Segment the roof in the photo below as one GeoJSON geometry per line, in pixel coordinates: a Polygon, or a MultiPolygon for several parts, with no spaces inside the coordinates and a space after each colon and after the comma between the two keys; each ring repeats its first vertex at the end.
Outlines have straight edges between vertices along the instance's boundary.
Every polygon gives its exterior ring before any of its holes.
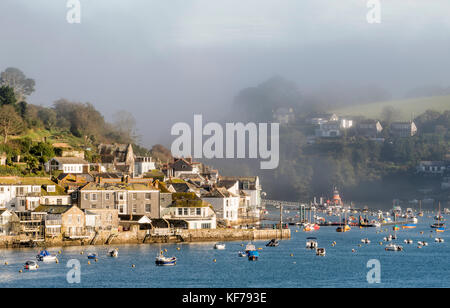
{"type": "Polygon", "coordinates": [[[42,212],[50,214],[62,214],[66,212],[75,206],[54,205],[41,205],[35,209],[34,212],[42,212]]]}
{"type": "Polygon", "coordinates": [[[210,192],[205,193],[202,197],[207,198],[225,198],[236,197],[238,196],[230,192],[224,187],[213,188],[210,192]]]}
{"type": "Polygon", "coordinates": [[[149,184],[135,183],[99,183],[91,182],[84,186],[85,187],[80,188],[80,190],[107,190],[111,191],[124,190],[132,190],[130,191],[139,190],[145,191],[152,190],[157,190],[156,188],[149,184]]]}
{"type": "Polygon", "coordinates": [[[89,164],[87,161],[81,158],[77,157],[54,157],[50,160],[56,160],[58,163],[63,164],[89,164]]]}
{"type": "Polygon", "coordinates": [[[0,177],[0,185],[55,185],[55,184],[50,178],[42,177],[18,177],[13,176],[9,177],[0,177]]]}
{"type": "Polygon", "coordinates": [[[61,186],[57,184],[53,183],[54,184],[50,184],[55,186],[55,192],[48,192],[46,188],[46,186],[51,186],[49,185],[43,185],[41,188],[41,196],[56,196],[67,195],[67,194],[64,188],[61,186]]]}
{"type": "Polygon", "coordinates": [[[211,204],[201,199],[194,193],[186,192],[188,193],[173,193],[172,195],[172,199],[173,201],[170,207],[212,207],[211,204]]]}
{"type": "Polygon", "coordinates": [[[98,147],[98,152],[101,157],[102,164],[103,163],[122,163],[126,162],[127,155],[128,151],[131,146],[130,144],[100,144],[98,147]]]}

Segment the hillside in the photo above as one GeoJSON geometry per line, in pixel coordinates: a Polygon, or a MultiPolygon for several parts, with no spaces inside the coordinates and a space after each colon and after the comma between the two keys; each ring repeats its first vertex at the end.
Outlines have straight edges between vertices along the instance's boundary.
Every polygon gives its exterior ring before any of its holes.
{"type": "Polygon", "coordinates": [[[379,118],[384,107],[391,106],[400,111],[399,118],[398,120],[407,121],[423,113],[427,110],[432,110],[442,112],[450,109],[450,96],[435,96],[433,97],[419,98],[400,100],[387,101],[343,107],[332,110],[336,114],[348,116],[363,116],[367,118],[379,118]]]}

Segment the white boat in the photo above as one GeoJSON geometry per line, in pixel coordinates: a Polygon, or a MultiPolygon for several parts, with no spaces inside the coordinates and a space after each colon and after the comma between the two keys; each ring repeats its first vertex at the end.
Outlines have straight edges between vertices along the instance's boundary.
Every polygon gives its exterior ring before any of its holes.
{"type": "Polygon", "coordinates": [[[246,257],[247,255],[247,253],[242,251],[239,251],[238,254],[239,257],[246,257]]]}
{"type": "Polygon", "coordinates": [[[363,239],[360,241],[365,244],[369,244],[372,242],[367,238],[363,239]]]}
{"type": "Polygon", "coordinates": [[[36,262],[34,261],[26,261],[24,265],[24,269],[29,270],[37,270],[38,266],[36,262]]]}
{"type": "Polygon", "coordinates": [[[251,243],[249,243],[246,245],[245,252],[251,251],[255,251],[256,249],[255,245],[251,243]]]}
{"type": "Polygon", "coordinates": [[[46,250],[42,250],[36,257],[37,261],[46,262],[55,262],[57,261],[57,257],[56,255],[52,255],[46,250]]]}
{"type": "Polygon", "coordinates": [[[176,265],[177,258],[175,257],[166,257],[164,256],[162,251],[161,251],[159,256],[156,257],[155,264],[159,266],[172,266],[176,265]]]}
{"type": "Polygon", "coordinates": [[[389,242],[393,240],[393,236],[391,235],[387,236],[389,237],[384,237],[384,239],[382,239],[386,242],[389,242]]]}
{"type": "Polygon", "coordinates": [[[118,249],[113,249],[108,251],[108,255],[111,257],[118,257],[118,249]]]}
{"type": "Polygon", "coordinates": [[[444,243],[444,239],[442,238],[437,238],[436,237],[435,242],[440,243],[444,243]]]}
{"type": "Polygon", "coordinates": [[[224,250],[226,246],[224,245],[226,244],[221,243],[217,243],[214,245],[214,249],[220,250],[224,250]]]}
{"type": "Polygon", "coordinates": [[[307,240],[306,245],[306,249],[317,249],[318,245],[317,239],[313,237],[308,237],[307,240]]]}
{"type": "Polygon", "coordinates": [[[409,239],[405,239],[404,242],[406,244],[413,244],[413,240],[409,239]]]}
{"type": "Polygon", "coordinates": [[[391,243],[392,244],[387,245],[385,248],[386,251],[403,251],[403,247],[402,246],[391,243]]]}
{"type": "Polygon", "coordinates": [[[416,224],[418,223],[418,219],[415,217],[411,217],[407,220],[410,222],[416,224]]]}

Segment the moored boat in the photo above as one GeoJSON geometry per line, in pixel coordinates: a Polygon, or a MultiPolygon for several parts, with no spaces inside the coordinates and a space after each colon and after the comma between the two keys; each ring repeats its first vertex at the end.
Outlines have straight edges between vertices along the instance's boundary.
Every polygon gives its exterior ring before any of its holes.
{"type": "Polygon", "coordinates": [[[175,257],[168,257],[164,256],[163,252],[161,250],[160,253],[156,258],[155,263],[158,266],[172,266],[176,265],[177,258],[175,257]]]}
{"type": "Polygon", "coordinates": [[[29,270],[37,270],[38,266],[36,262],[34,261],[28,260],[30,261],[26,261],[24,265],[24,269],[29,270]]]}
{"type": "Polygon", "coordinates": [[[88,255],[87,258],[90,259],[96,259],[97,258],[97,254],[96,253],[92,253],[88,255]]]}
{"type": "Polygon", "coordinates": [[[269,241],[266,245],[266,247],[275,247],[279,246],[279,241],[277,239],[273,239],[269,241]]]}
{"type": "Polygon", "coordinates": [[[403,247],[402,246],[391,243],[392,244],[387,245],[385,248],[386,251],[403,251],[403,247]]]}
{"type": "Polygon", "coordinates": [[[313,237],[309,237],[307,238],[306,247],[308,249],[316,249],[318,247],[317,238],[313,237]]]}
{"type": "Polygon", "coordinates": [[[259,257],[259,252],[256,250],[251,250],[247,252],[249,262],[250,261],[257,261],[259,257]]]}
{"type": "Polygon", "coordinates": [[[214,245],[214,249],[220,250],[224,250],[226,246],[224,243],[217,243],[214,245]]]}
{"type": "Polygon", "coordinates": [[[317,248],[316,251],[316,255],[319,256],[324,256],[326,255],[326,251],[325,248],[317,248]]]}
{"type": "Polygon", "coordinates": [[[56,262],[57,260],[57,259],[56,255],[52,255],[46,250],[42,250],[36,257],[37,260],[43,262],[56,262]]]}
{"type": "Polygon", "coordinates": [[[417,227],[417,225],[413,223],[408,223],[403,225],[403,229],[413,229],[417,227]]]}
{"type": "Polygon", "coordinates": [[[108,255],[111,257],[118,257],[118,249],[113,249],[108,251],[108,255]]]}

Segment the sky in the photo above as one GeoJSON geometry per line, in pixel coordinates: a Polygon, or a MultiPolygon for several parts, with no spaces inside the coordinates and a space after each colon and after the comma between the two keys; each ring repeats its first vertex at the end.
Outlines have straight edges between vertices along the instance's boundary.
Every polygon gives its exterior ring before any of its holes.
{"type": "Polygon", "coordinates": [[[450,0],[381,0],[381,24],[368,24],[366,17],[368,11],[367,0],[87,0],[81,0],[81,24],[67,23],[67,0],[0,0],[0,72],[9,67],[17,67],[36,82],[36,91],[27,99],[31,103],[48,106],[60,98],[91,103],[110,120],[116,111],[127,109],[136,117],[142,144],[148,146],[157,143],[169,144],[171,126],[180,121],[193,122],[193,114],[203,114],[205,123],[226,116],[233,120],[230,108],[234,97],[241,89],[256,85],[277,74],[296,82],[300,89],[312,88],[328,82],[363,83],[380,85],[399,95],[413,87],[431,84],[450,86],[450,0]]]}

